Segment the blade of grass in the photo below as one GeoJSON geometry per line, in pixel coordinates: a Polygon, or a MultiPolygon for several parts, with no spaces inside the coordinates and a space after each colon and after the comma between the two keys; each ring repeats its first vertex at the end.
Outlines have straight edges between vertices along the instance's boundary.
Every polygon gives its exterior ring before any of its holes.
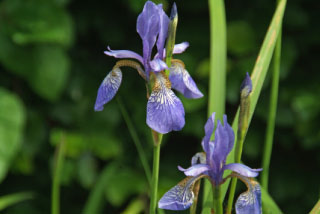
{"type": "Polygon", "coordinates": [[[23,201],[28,200],[33,198],[33,193],[29,192],[22,192],[20,193],[15,193],[3,196],[0,197],[0,210],[3,210],[8,207],[14,205],[23,201]]]}
{"type": "MultiPolygon", "coordinates": [[[[267,71],[270,64],[271,58],[273,53],[277,38],[281,29],[282,21],[283,16],[286,4],[286,0],[281,0],[278,5],[276,10],[274,14],[270,25],[264,40],[258,56],[251,76],[253,88],[251,96],[251,103],[249,117],[249,123],[248,121],[249,127],[256,106],[267,71]]],[[[238,119],[239,109],[234,119],[232,127],[235,133],[237,133],[238,125],[238,119]]],[[[222,195],[224,199],[230,181],[228,180],[222,187],[222,195]]],[[[233,162],[234,158],[234,148],[229,155],[227,159],[227,163],[233,162]]],[[[272,198],[267,194],[262,194],[262,201],[272,201],[272,198]]],[[[273,213],[282,213],[279,208],[275,204],[274,208],[273,213]]]]}
{"type": "MultiPolygon", "coordinates": [[[[214,112],[216,112],[216,118],[221,119],[224,113],[225,109],[225,101],[226,79],[226,23],[224,1],[222,0],[209,0],[210,26],[210,67],[209,82],[208,113],[208,117],[214,112]]],[[[205,179],[204,184],[203,195],[203,199],[202,214],[211,214],[211,208],[213,208],[213,202],[211,185],[210,182],[205,179]]]]}
{"type": "Polygon", "coordinates": [[[135,129],[130,117],[119,95],[117,98],[118,105],[119,107],[123,117],[126,123],[131,136],[136,148],[142,165],[144,169],[147,180],[150,186],[151,186],[151,172],[150,167],[148,162],[147,157],[145,153],[140,140],[137,133],[136,129],[135,129]]]}
{"type": "MultiPolygon", "coordinates": [[[[261,183],[263,187],[267,192],[268,190],[268,186],[269,170],[270,162],[272,151],[274,132],[277,107],[278,94],[279,82],[280,71],[281,51],[281,29],[280,29],[274,53],[273,64],[272,82],[271,91],[269,111],[269,115],[268,119],[266,135],[265,144],[263,152],[263,160],[262,164],[263,170],[261,174],[261,183]]],[[[279,4],[279,0],[277,0],[277,4],[279,4]]]]}
{"type": "Polygon", "coordinates": [[[84,214],[101,213],[102,207],[103,202],[105,197],[105,187],[107,184],[106,182],[108,174],[108,164],[102,171],[99,176],[96,183],[91,191],[88,199],[85,205],[82,213],[84,214]]]}
{"type": "Polygon", "coordinates": [[[54,167],[53,180],[52,185],[51,212],[53,214],[59,214],[60,212],[60,182],[62,167],[63,167],[64,155],[65,145],[64,134],[61,134],[61,139],[59,144],[56,149],[55,160],[54,167]]]}

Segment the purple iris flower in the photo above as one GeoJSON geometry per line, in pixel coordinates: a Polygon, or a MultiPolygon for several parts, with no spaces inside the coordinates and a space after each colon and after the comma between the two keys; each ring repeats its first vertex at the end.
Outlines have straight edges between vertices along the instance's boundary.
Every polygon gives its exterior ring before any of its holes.
{"type": "MultiPolygon", "coordinates": [[[[233,171],[235,175],[239,175],[238,177],[243,177],[246,179],[249,177],[256,177],[261,169],[252,169],[245,165],[237,163],[226,164],[226,159],[233,147],[234,143],[234,133],[231,127],[227,122],[227,118],[224,114],[223,120],[224,126],[218,119],[213,142],[210,139],[214,129],[215,118],[215,114],[214,112],[205,125],[205,136],[202,141],[202,146],[205,153],[198,153],[193,157],[191,162],[192,166],[188,169],[184,169],[178,165],[179,170],[184,172],[187,178],[171,189],[161,198],[158,204],[159,208],[171,210],[183,210],[189,208],[193,202],[194,197],[193,188],[194,183],[201,178],[204,177],[208,178],[214,186],[219,186],[224,182],[223,177],[224,170],[229,170],[233,171]]],[[[258,206],[259,193],[260,189],[254,185],[255,186],[249,189],[249,196],[252,196],[257,199],[254,203],[239,203],[238,206],[239,210],[250,209],[251,206],[258,206]]],[[[251,212],[254,214],[259,214],[259,212],[251,212]]],[[[246,198],[243,196],[237,200],[246,198]]],[[[241,214],[245,212],[237,212],[239,214],[241,214]]]]}
{"type": "MultiPolygon", "coordinates": [[[[103,52],[108,56],[112,56],[116,58],[126,58],[135,59],[143,65],[143,70],[136,62],[128,61],[126,65],[120,66],[130,66],[136,68],[141,76],[148,82],[153,75],[154,85],[147,104],[147,117],[146,121],[149,127],[158,132],[164,134],[173,130],[177,131],[182,129],[185,123],[185,114],[183,106],[179,98],[172,92],[171,87],[182,93],[188,98],[199,98],[203,96],[182,63],[178,60],[172,63],[172,67],[168,68],[167,64],[164,61],[166,51],[164,47],[168,33],[168,28],[170,20],[163,10],[161,4],[157,5],[150,1],[146,1],[144,8],[137,20],[137,31],[142,40],[143,46],[143,52],[142,56],[130,50],[111,50],[108,46],[108,51],[103,52]],[[153,58],[151,57],[154,46],[157,48],[157,52],[153,58]],[[170,73],[169,77],[162,71],[169,68],[170,73]]],[[[105,104],[109,102],[115,95],[119,88],[122,80],[122,74],[120,68],[116,65],[100,85],[95,105],[95,111],[102,111],[105,104]]],[[[188,41],[174,46],[173,54],[178,54],[184,52],[189,45],[188,41]]]]}

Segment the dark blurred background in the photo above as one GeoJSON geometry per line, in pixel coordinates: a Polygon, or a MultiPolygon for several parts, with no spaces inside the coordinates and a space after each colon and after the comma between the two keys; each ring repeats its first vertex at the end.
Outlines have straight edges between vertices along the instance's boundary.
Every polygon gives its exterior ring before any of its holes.
{"type": "MultiPolygon", "coordinates": [[[[146,99],[144,82],[132,68],[124,68],[122,85],[115,99],[108,104],[102,112],[93,112],[97,89],[117,60],[102,54],[109,44],[112,49],[127,49],[142,53],[142,42],[136,31],[136,19],[145,4],[143,0],[93,1],[57,0],[1,0],[0,6],[0,195],[26,191],[34,192],[34,198],[5,209],[2,213],[11,214],[41,214],[50,212],[51,188],[53,163],[56,147],[64,136],[66,147],[66,157],[63,168],[61,194],[61,213],[78,214],[88,207],[88,198],[95,188],[101,191],[92,201],[100,206],[100,213],[121,213],[128,214],[143,213],[148,202],[148,185],[132,139],[120,111],[117,99],[121,100],[130,115],[151,165],[152,155],[151,135],[146,123],[146,99]]],[[[284,213],[297,214],[308,213],[319,198],[320,162],[320,134],[319,127],[320,111],[319,56],[320,42],[319,13],[320,7],[316,0],[289,0],[284,19],[280,86],[274,145],[270,173],[270,193],[284,213]]],[[[185,176],[177,170],[177,165],[187,167],[193,154],[200,151],[200,143],[204,133],[203,127],[207,117],[207,98],[209,63],[209,18],[207,1],[176,0],[179,16],[177,43],[187,41],[191,44],[186,52],[175,57],[182,59],[205,97],[199,100],[187,100],[181,96],[186,112],[186,125],[183,130],[166,135],[162,146],[159,191],[160,196],[185,176]]],[[[246,72],[251,72],[260,47],[275,9],[275,2],[266,0],[254,1],[226,1],[228,43],[227,82],[227,114],[231,124],[239,101],[239,86],[246,72]]],[[[246,164],[255,168],[260,167],[268,113],[270,84],[270,76],[268,74],[245,143],[243,159],[246,164]]],[[[168,12],[173,1],[156,1],[163,4],[168,12]]]]}

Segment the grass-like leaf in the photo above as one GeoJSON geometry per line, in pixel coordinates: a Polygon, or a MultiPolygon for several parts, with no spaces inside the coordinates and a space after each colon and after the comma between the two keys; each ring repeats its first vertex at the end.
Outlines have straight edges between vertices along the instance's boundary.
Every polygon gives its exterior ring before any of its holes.
{"type": "MultiPolygon", "coordinates": [[[[286,0],[282,0],[278,5],[276,10],[274,14],[270,25],[261,48],[251,75],[252,82],[253,88],[251,95],[251,104],[250,108],[249,125],[252,118],[261,90],[264,81],[268,70],[275,46],[277,38],[281,29],[283,16],[285,9],[286,4],[286,0]]],[[[266,213],[282,213],[273,201],[271,197],[263,191],[262,198],[263,203],[273,204],[272,211],[270,208],[270,212],[266,213]]],[[[237,133],[238,125],[238,111],[233,122],[232,127],[235,133],[237,133]]],[[[227,163],[233,162],[234,158],[234,150],[232,150],[227,159],[227,163]]],[[[229,183],[230,182],[226,182],[222,188],[222,193],[224,197],[228,187],[229,183]]]]}
{"type": "MultiPolygon", "coordinates": [[[[226,26],[225,9],[223,0],[209,0],[210,20],[210,64],[209,87],[208,110],[208,117],[215,111],[217,119],[222,119],[225,109],[225,102],[226,80],[226,26]]],[[[209,203],[212,207],[212,194],[211,185],[209,181],[205,180],[204,182],[203,201],[202,214],[211,214],[211,207],[207,207],[209,203]]]]}
{"type": "Polygon", "coordinates": [[[16,193],[8,195],[2,196],[0,198],[0,211],[3,210],[8,207],[26,200],[32,199],[33,197],[33,193],[27,192],[22,192],[20,193],[16,193]]]}

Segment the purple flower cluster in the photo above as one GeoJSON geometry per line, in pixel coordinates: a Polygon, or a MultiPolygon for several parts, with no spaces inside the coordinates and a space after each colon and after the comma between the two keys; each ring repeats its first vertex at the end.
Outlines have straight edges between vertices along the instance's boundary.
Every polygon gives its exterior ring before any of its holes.
{"type": "Polygon", "coordinates": [[[179,170],[184,172],[187,178],[171,189],[161,198],[158,204],[159,208],[173,210],[183,210],[188,208],[192,205],[194,197],[193,188],[194,183],[201,178],[204,177],[208,178],[214,186],[220,186],[223,182],[223,175],[225,170],[229,170],[233,171],[235,175],[245,182],[248,187],[248,191],[242,194],[238,199],[236,205],[237,214],[245,214],[243,213],[257,214],[261,214],[261,191],[258,183],[250,180],[251,177],[256,177],[261,169],[252,169],[245,165],[237,163],[226,164],[226,159],[234,145],[234,134],[230,125],[228,123],[225,114],[223,120],[224,126],[218,119],[213,142],[210,139],[214,129],[215,116],[214,112],[205,125],[205,136],[202,142],[202,146],[205,153],[198,153],[193,157],[191,162],[192,166],[187,169],[184,169],[178,165],[179,170]]]}
{"type": "MultiPolygon", "coordinates": [[[[181,101],[174,93],[171,88],[175,89],[183,94],[186,98],[199,98],[203,96],[197,87],[195,83],[185,68],[183,63],[173,62],[170,69],[164,61],[166,49],[164,48],[168,33],[168,28],[170,21],[169,17],[164,12],[161,4],[157,5],[150,1],[147,1],[142,12],[138,17],[137,22],[137,31],[142,40],[143,46],[143,52],[142,56],[130,50],[111,50],[108,46],[108,51],[103,52],[108,56],[112,56],[116,58],[127,58],[136,60],[142,64],[144,69],[142,75],[148,83],[152,74],[154,78],[154,84],[147,105],[147,117],[146,122],[150,128],[162,134],[167,133],[173,130],[176,131],[183,129],[185,122],[185,112],[181,101]],[[151,57],[152,51],[156,44],[157,52],[153,58],[151,57]],[[169,68],[170,72],[169,77],[162,71],[169,68]]],[[[104,105],[110,101],[114,97],[120,86],[122,79],[122,74],[120,68],[115,66],[111,72],[107,75],[99,87],[95,107],[95,111],[102,111],[104,105]]],[[[178,54],[184,52],[189,45],[187,41],[174,46],[173,54],[178,54]]],[[[177,14],[176,7],[174,3],[173,14],[177,14]]]]}

